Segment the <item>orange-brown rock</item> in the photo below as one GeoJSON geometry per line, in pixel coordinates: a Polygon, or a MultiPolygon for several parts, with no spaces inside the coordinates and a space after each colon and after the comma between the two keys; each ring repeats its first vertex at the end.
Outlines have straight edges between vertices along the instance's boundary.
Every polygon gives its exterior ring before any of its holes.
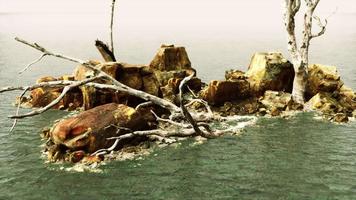
{"type": "Polygon", "coordinates": [[[339,94],[338,99],[338,100],[343,107],[345,107],[348,111],[352,113],[352,112],[356,110],[356,93],[350,88],[344,85],[339,89],[338,94],[339,94]]]}
{"type": "Polygon", "coordinates": [[[272,52],[268,53],[257,53],[252,57],[250,65],[246,74],[251,84],[251,88],[256,96],[263,95],[266,90],[281,91],[287,92],[291,92],[294,78],[294,71],[293,66],[288,60],[284,58],[282,54],[277,52],[272,52]]]}
{"type": "MultiPolygon", "coordinates": [[[[43,88],[39,88],[32,90],[31,89],[30,97],[27,103],[28,104],[32,107],[45,107],[57,98],[59,97],[63,89],[61,88],[51,88],[41,87],[43,88]]],[[[68,92],[65,96],[58,104],[53,107],[55,109],[66,109],[73,110],[82,106],[82,99],[81,92],[77,89],[72,89],[72,90],[68,92]]],[[[53,81],[64,80],[68,80],[72,79],[69,76],[67,77],[64,76],[58,79],[57,79],[53,77],[42,77],[35,82],[39,83],[53,81]]]]}
{"type": "Polygon", "coordinates": [[[250,86],[248,81],[244,80],[241,80],[237,81],[211,81],[207,88],[203,91],[202,92],[202,98],[207,101],[211,104],[215,105],[219,105],[229,101],[234,101],[248,97],[250,95],[249,92],[250,86]]]}
{"type": "Polygon", "coordinates": [[[189,59],[186,51],[184,47],[176,47],[173,45],[162,45],[161,47],[152,61],[149,66],[154,69],[157,70],[164,71],[179,70],[190,69],[191,67],[191,63],[189,59]]]}
{"type": "Polygon", "coordinates": [[[149,74],[151,75],[146,75],[142,77],[143,91],[144,91],[152,95],[159,96],[160,94],[160,86],[158,81],[155,75],[153,74],[149,74]]]}
{"type": "Polygon", "coordinates": [[[108,147],[113,144],[113,140],[107,140],[107,138],[119,135],[117,127],[124,127],[133,130],[140,130],[146,126],[146,124],[137,112],[133,108],[120,104],[110,103],[85,111],[73,117],[61,120],[61,121],[54,125],[50,133],[51,138],[54,143],[59,145],[63,145],[72,150],[83,150],[86,152],[93,152],[99,149],[108,147]]]}
{"type": "Polygon", "coordinates": [[[244,72],[243,72],[239,70],[229,70],[225,72],[225,79],[229,81],[244,80],[248,79],[247,78],[247,77],[244,72]]]}
{"type": "MultiPolygon", "coordinates": [[[[132,88],[146,92],[153,95],[160,96],[160,86],[158,81],[155,75],[151,69],[147,66],[141,65],[135,65],[124,63],[103,63],[100,68],[101,69],[120,82],[132,88]]],[[[97,106],[113,102],[117,103],[121,103],[128,104],[134,106],[141,102],[141,100],[135,97],[129,95],[125,93],[116,92],[116,91],[100,89],[99,90],[92,87],[84,86],[80,88],[82,89],[84,109],[87,110],[93,108],[97,106]]],[[[90,77],[94,75],[93,71],[81,65],[76,68],[75,73],[75,80],[81,80],[90,77]]],[[[108,83],[105,81],[95,81],[102,83],[108,83]]]]}
{"type": "Polygon", "coordinates": [[[335,66],[329,66],[317,64],[313,64],[308,67],[308,75],[306,91],[308,97],[311,97],[315,95],[320,92],[325,92],[332,93],[340,88],[343,84],[344,83],[340,80],[340,76],[335,66]]]}

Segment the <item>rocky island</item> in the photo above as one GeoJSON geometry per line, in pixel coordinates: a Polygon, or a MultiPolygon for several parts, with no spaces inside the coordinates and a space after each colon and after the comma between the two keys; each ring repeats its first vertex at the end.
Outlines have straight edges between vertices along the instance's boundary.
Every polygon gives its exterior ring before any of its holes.
{"type": "MultiPolygon", "coordinates": [[[[192,113],[200,113],[201,117],[196,117],[196,121],[212,122],[230,116],[257,116],[288,117],[298,111],[316,111],[327,120],[339,123],[345,123],[356,114],[356,93],[343,84],[336,67],[317,64],[309,64],[306,93],[307,102],[303,105],[294,101],[291,93],[295,75],[293,65],[280,53],[276,52],[258,53],[254,54],[246,72],[233,69],[225,72],[225,80],[213,80],[208,83],[203,83],[196,74],[200,74],[192,66],[185,48],[172,45],[162,45],[149,65],[139,65],[116,62],[88,61],[116,80],[128,87],[159,98],[192,113]],[[186,88],[182,89],[182,80],[186,81],[186,88]],[[190,80],[184,80],[190,76],[190,80]],[[216,117],[206,117],[210,115],[216,117]]],[[[174,122],[167,109],[141,98],[137,95],[118,91],[113,88],[101,88],[91,84],[78,87],[68,91],[52,108],[61,110],[80,111],[75,115],[55,122],[52,127],[44,130],[42,135],[46,140],[44,151],[50,161],[57,161],[80,162],[88,164],[96,163],[106,159],[114,159],[107,154],[113,151],[119,152],[126,151],[139,151],[149,141],[157,141],[170,144],[178,141],[182,138],[193,137],[212,138],[208,135],[197,134],[192,125],[174,122]],[[173,131],[172,126],[188,129],[173,131]],[[150,131],[159,129],[163,132],[150,131]]],[[[28,97],[22,96],[18,98],[18,106],[34,108],[44,108],[63,94],[63,86],[64,82],[82,81],[95,76],[95,71],[84,65],[78,65],[72,75],[64,75],[57,78],[49,76],[40,78],[31,90],[28,97]]],[[[216,137],[233,131],[229,130],[221,131],[211,137],[216,137]]],[[[105,80],[96,80],[92,83],[107,84],[112,82],[105,80]]],[[[1,92],[21,88],[4,88],[1,92]]],[[[182,120],[186,120],[187,115],[181,115],[182,120]]]]}

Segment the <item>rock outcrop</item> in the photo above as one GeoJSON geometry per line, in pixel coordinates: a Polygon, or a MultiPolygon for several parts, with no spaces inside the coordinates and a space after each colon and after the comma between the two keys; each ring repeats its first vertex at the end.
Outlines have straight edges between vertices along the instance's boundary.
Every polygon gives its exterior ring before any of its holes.
{"type": "Polygon", "coordinates": [[[210,82],[206,89],[204,89],[201,93],[201,97],[208,102],[213,105],[220,105],[226,102],[228,102],[240,100],[245,98],[249,96],[249,88],[250,86],[247,80],[227,81],[219,81],[215,80],[210,82]]]}
{"type": "Polygon", "coordinates": [[[295,110],[299,110],[303,108],[303,105],[297,103],[293,101],[291,93],[287,93],[279,91],[266,91],[263,97],[260,98],[260,103],[268,110],[272,113],[277,110],[281,112],[284,111],[295,110]]]}
{"type": "MultiPolygon", "coordinates": [[[[192,67],[187,53],[184,47],[176,47],[173,45],[162,45],[155,56],[151,62],[149,66],[154,73],[158,81],[160,86],[160,90],[162,94],[162,97],[173,102],[176,102],[179,89],[179,85],[182,80],[186,77],[196,72],[192,67]]],[[[194,91],[200,91],[202,84],[200,78],[195,77],[186,84],[194,91]]]]}
{"type": "Polygon", "coordinates": [[[352,116],[352,110],[350,114],[350,111],[349,111],[332,96],[332,94],[324,92],[320,92],[310,99],[307,103],[307,108],[317,111],[321,112],[324,116],[330,120],[333,120],[337,122],[345,122],[345,117],[347,120],[348,116],[352,116]]]}
{"type": "Polygon", "coordinates": [[[162,45],[161,47],[154,58],[151,62],[149,66],[154,69],[156,70],[163,71],[171,71],[180,70],[191,69],[191,63],[189,59],[186,51],[184,47],[176,47],[173,45],[162,45]]]}
{"type": "Polygon", "coordinates": [[[257,53],[252,57],[250,65],[246,74],[251,84],[251,90],[253,94],[257,95],[262,95],[267,90],[282,91],[287,92],[291,92],[294,78],[294,72],[293,65],[286,59],[285,59],[281,53],[257,53]]]}

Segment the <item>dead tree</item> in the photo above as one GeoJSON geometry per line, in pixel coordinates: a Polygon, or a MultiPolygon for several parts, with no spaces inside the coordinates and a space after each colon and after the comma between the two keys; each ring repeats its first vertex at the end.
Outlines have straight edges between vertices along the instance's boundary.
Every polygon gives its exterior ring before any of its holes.
{"type": "MultiPolygon", "coordinates": [[[[207,138],[213,138],[228,132],[234,133],[244,126],[255,123],[256,117],[247,116],[243,117],[238,116],[232,117],[222,117],[218,114],[214,114],[208,104],[203,100],[198,98],[193,94],[195,98],[188,100],[183,98],[183,92],[188,91],[192,92],[186,84],[194,77],[193,73],[182,80],[179,86],[179,96],[180,102],[178,106],[167,100],[139,90],[134,89],[120,82],[102,70],[102,65],[109,64],[117,64],[113,51],[113,42],[112,31],[115,0],[112,0],[112,8],[110,28],[110,40],[111,46],[109,47],[104,43],[97,40],[95,45],[106,62],[95,65],[93,63],[61,54],[47,49],[37,43],[33,43],[16,37],[15,40],[36,50],[41,52],[41,56],[36,60],[24,68],[21,73],[27,70],[34,64],[40,61],[47,56],[55,57],[80,64],[94,72],[92,76],[80,81],[55,81],[43,82],[33,85],[13,87],[7,87],[0,89],[0,93],[18,90],[22,91],[15,115],[9,116],[14,122],[11,131],[15,128],[18,119],[30,117],[46,112],[60,102],[70,90],[84,85],[101,89],[124,93],[140,98],[146,101],[136,107],[136,110],[149,105],[157,105],[170,112],[169,118],[163,118],[151,111],[159,124],[163,125],[154,130],[136,131],[126,130],[124,127],[118,127],[118,137],[108,138],[108,140],[116,140],[111,148],[98,150],[94,155],[104,154],[113,151],[120,140],[133,137],[144,136],[161,139],[169,142],[173,141],[175,137],[182,137],[201,136],[207,138]],[[62,93],[54,100],[44,107],[36,109],[24,114],[20,114],[21,99],[27,92],[37,88],[62,88],[62,93]],[[213,122],[225,122],[238,121],[239,119],[248,120],[235,127],[234,126],[224,130],[215,129],[209,125],[213,122]],[[206,111],[188,110],[188,106],[194,102],[198,102],[205,106],[206,111]],[[119,133],[122,128],[127,132],[123,135],[119,133]]],[[[75,141],[82,138],[75,137],[68,142],[75,141]]],[[[87,137],[86,133],[77,137],[87,137]]]]}
{"type": "Polygon", "coordinates": [[[314,15],[315,10],[320,1],[321,0],[305,0],[305,7],[303,32],[300,47],[297,43],[297,39],[295,29],[295,17],[301,7],[301,0],[284,0],[284,23],[287,31],[288,41],[288,50],[291,56],[292,62],[294,66],[295,72],[295,78],[294,78],[292,95],[294,100],[299,103],[304,103],[305,100],[304,95],[306,87],[307,77],[307,69],[309,62],[309,48],[311,39],[318,37],[324,34],[326,30],[327,20],[323,23],[321,22],[320,18],[314,15]],[[312,32],[313,18],[321,29],[317,34],[313,34],[312,32]]]}

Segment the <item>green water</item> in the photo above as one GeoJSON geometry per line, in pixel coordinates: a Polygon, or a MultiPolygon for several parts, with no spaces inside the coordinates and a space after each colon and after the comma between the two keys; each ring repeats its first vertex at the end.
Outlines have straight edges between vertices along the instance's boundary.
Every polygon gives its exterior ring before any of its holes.
{"type": "MultiPolygon", "coordinates": [[[[312,119],[313,113],[299,115],[292,120],[278,119],[260,119],[256,126],[247,128],[242,136],[229,136],[209,141],[204,144],[192,146],[192,142],[188,141],[177,147],[168,147],[161,149],[157,149],[150,155],[141,160],[118,162],[113,162],[101,167],[103,173],[79,173],[60,170],[61,165],[45,164],[43,160],[39,158],[40,144],[39,138],[36,133],[23,134],[25,130],[18,129],[12,136],[1,136],[0,199],[125,199],[215,199],[219,198],[238,199],[354,199],[356,195],[356,143],[355,124],[341,125],[336,125],[312,119]]],[[[37,118],[31,128],[26,128],[35,131],[57,114],[52,113],[45,116],[37,118]]]]}
{"type": "MultiPolygon", "coordinates": [[[[8,132],[12,122],[5,117],[15,112],[15,108],[11,105],[17,93],[0,94],[0,199],[169,199],[339,199],[356,199],[356,122],[338,125],[314,119],[314,114],[310,113],[299,115],[289,120],[260,118],[255,126],[246,128],[241,136],[228,136],[212,140],[200,145],[193,146],[191,141],[186,141],[179,146],[157,149],[150,155],[140,160],[120,162],[113,162],[101,167],[103,173],[80,173],[61,170],[62,165],[46,164],[40,153],[42,141],[39,136],[40,130],[65,114],[58,111],[53,111],[29,119],[21,120],[11,136],[8,132]]],[[[0,14],[0,86],[32,83],[40,76],[71,73],[75,65],[52,58],[48,58],[21,76],[16,75],[26,64],[38,57],[38,53],[22,46],[12,40],[13,35],[19,35],[75,57],[86,59],[99,58],[92,41],[97,38],[106,38],[106,24],[102,23],[100,16],[89,21],[82,15],[29,15],[23,14],[0,14]]],[[[203,80],[222,79],[225,71],[230,68],[246,70],[251,55],[256,51],[280,50],[287,56],[283,30],[262,29],[262,35],[259,26],[240,29],[236,32],[222,27],[218,29],[200,32],[193,32],[183,27],[174,30],[187,30],[185,34],[175,34],[169,29],[156,33],[153,28],[137,32],[125,32],[125,28],[121,29],[116,43],[120,50],[120,60],[132,63],[149,63],[160,43],[175,43],[186,46],[193,65],[203,80]]],[[[323,63],[337,65],[345,83],[356,90],[356,38],[355,14],[333,16],[328,34],[322,39],[314,40],[311,55],[311,62],[323,63]],[[348,19],[349,23],[337,23],[348,19]]]]}

